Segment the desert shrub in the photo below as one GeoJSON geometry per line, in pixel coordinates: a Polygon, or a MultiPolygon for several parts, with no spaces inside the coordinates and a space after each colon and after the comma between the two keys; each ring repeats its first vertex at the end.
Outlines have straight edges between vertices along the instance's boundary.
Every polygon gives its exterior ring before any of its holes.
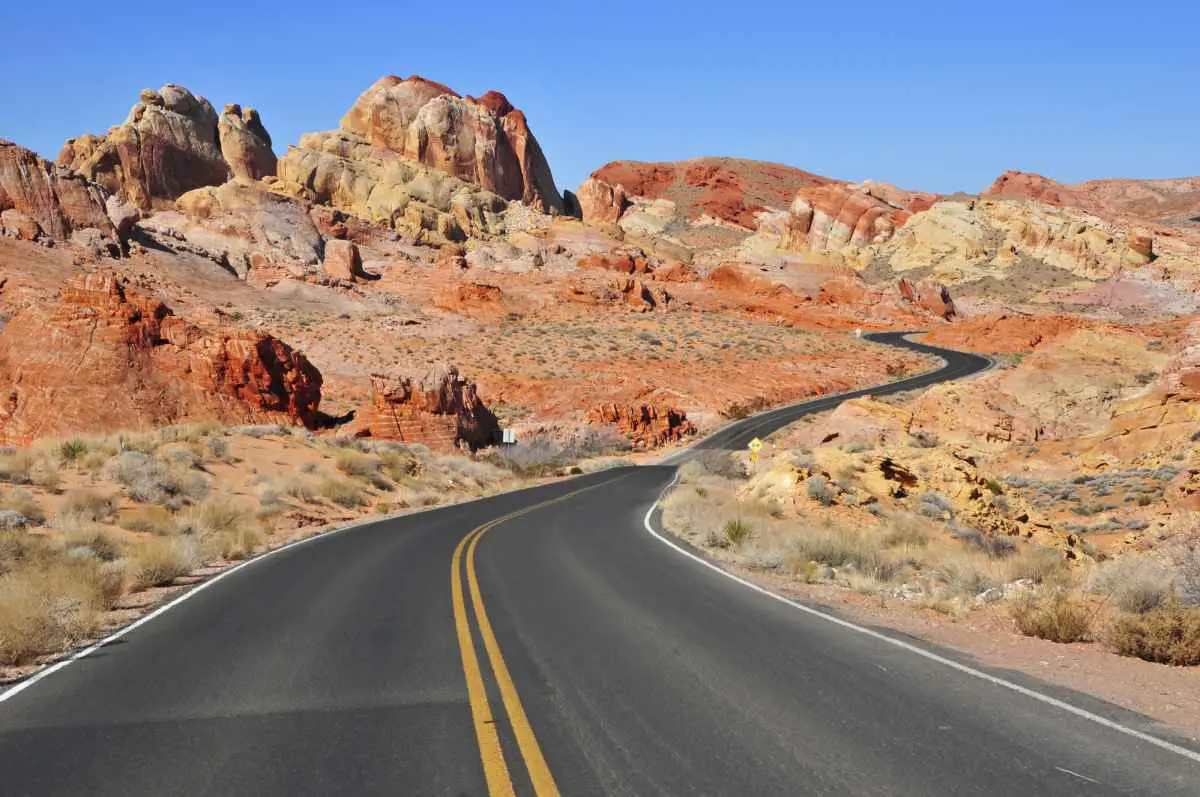
{"type": "Polygon", "coordinates": [[[244,508],[225,497],[214,497],[181,513],[177,519],[177,526],[181,533],[202,536],[233,532],[248,522],[248,515],[244,508]]]}
{"type": "Polygon", "coordinates": [[[356,508],[365,505],[365,499],[361,488],[347,481],[338,479],[325,479],[317,487],[317,494],[336,505],[348,508],[356,508]]]}
{"type": "Polygon", "coordinates": [[[811,561],[834,567],[843,567],[851,565],[862,574],[880,581],[887,581],[894,577],[900,568],[900,564],[886,555],[881,537],[869,532],[827,524],[818,529],[801,531],[790,541],[794,563],[793,570],[800,571],[803,562],[811,561]]]}
{"type": "Polygon", "coordinates": [[[531,477],[554,473],[566,466],[580,460],[630,450],[630,443],[625,437],[610,427],[582,427],[565,435],[555,434],[535,435],[514,445],[500,447],[489,453],[494,463],[520,476],[531,477]]]}
{"type": "Polygon", "coordinates": [[[139,503],[170,504],[174,498],[176,504],[204,499],[210,488],[210,481],[202,472],[187,468],[172,469],[152,454],[136,451],[124,451],[110,462],[108,468],[110,475],[125,487],[130,498],[139,503]]]}
{"type": "Polygon", "coordinates": [[[212,437],[206,441],[206,448],[209,454],[214,458],[221,461],[228,461],[230,458],[229,443],[224,437],[212,437]]]}
{"type": "Polygon", "coordinates": [[[436,459],[436,465],[445,473],[448,480],[476,488],[484,488],[500,482],[512,474],[490,462],[474,459],[464,456],[443,456],[436,459]]]}
{"type": "Polygon", "coordinates": [[[265,535],[260,527],[254,524],[244,523],[237,527],[214,534],[205,544],[205,548],[212,554],[229,561],[237,561],[247,558],[253,554],[264,541],[265,535]]]}
{"type": "Polygon", "coordinates": [[[373,456],[350,450],[343,450],[336,456],[336,466],[339,471],[351,477],[369,480],[379,472],[381,463],[378,457],[373,456]]]}
{"type": "Polygon", "coordinates": [[[810,477],[807,482],[806,491],[809,498],[814,500],[827,507],[833,504],[837,494],[837,490],[824,475],[817,474],[810,477]]]}
{"type": "Polygon", "coordinates": [[[119,541],[110,533],[102,528],[93,527],[72,530],[63,537],[62,542],[64,549],[69,556],[78,557],[93,557],[104,562],[113,562],[120,559],[123,554],[123,548],[119,541]]]}
{"type": "Polygon", "coordinates": [[[727,520],[723,527],[723,533],[725,538],[729,544],[737,546],[749,539],[753,532],[751,526],[739,518],[727,520]]]}
{"type": "Polygon", "coordinates": [[[930,532],[926,525],[911,516],[901,515],[887,521],[882,533],[882,544],[887,548],[908,547],[924,547],[929,544],[931,537],[930,532]]]}
{"type": "MultiPolygon", "coordinates": [[[[1052,548],[1031,543],[1020,546],[1014,555],[1007,559],[1004,566],[1009,580],[1029,580],[1037,584],[1051,583],[1067,572],[1066,562],[1062,554],[1052,548]]],[[[997,541],[1001,539],[1017,544],[1010,537],[997,537],[997,541]]],[[[989,551],[989,556],[997,556],[989,551]]]]}
{"type": "Polygon", "coordinates": [[[55,562],[11,571],[0,577],[0,663],[13,665],[27,663],[42,654],[63,651],[98,631],[103,611],[110,606],[120,592],[122,576],[119,568],[87,559],[63,559],[55,562]]]}
{"type": "Polygon", "coordinates": [[[688,464],[694,463],[704,472],[727,479],[744,479],[748,475],[744,462],[730,451],[714,450],[700,450],[688,464]]]}
{"type": "Polygon", "coordinates": [[[1090,638],[1094,614],[1085,604],[1061,590],[1043,590],[1022,597],[1013,604],[1012,615],[1018,629],[1022,634],[1061,643],[1069,643],[1083,641],[1090,638]]]}
{"type": "Polygon", "coordinates": [[[277,436],[286,437],[291,435],[291,431],[288,427],[277,424],[270,424],[266,425],[246,425],[234,427],[228,430],[230,434],[239,435],[260,439],[270,436],[277,436]]]}
{"type": "Polygon", "coordinates": [[[926,491],[919,496],[917,512],[923,516],[939,520],[943,519],[951,514],[952,504],[947,498],[933,491],[926,491]]]}
{"type": "Polygon", "coordinates": [[[1004,558],[1014,553],[1017,548],[1017,542],[1012,538],[1007,536],[985,533],[974,528],[959,526],[951,524],[950,529],[952,537],[996,559],[1004,558]]]}
{"type": "Polygon", "coordinates": [[[1090,591],[1110,596],[1115,606],[1126,612],[1142,614],[1162,606],[1175,596],[1172,575],[1158,562],[1149,557],[1124,556],[1101,563],[1090,575],[1087,586],[1090,591]]]}
{"type": "Polygon", "coordinates": [[[384,449],[379,454],[380,468],[386,476],[394,481],[399,481],[406,478],[414,478],[420,475],[424,469],[424,464],[420,458],[410,452],[391,449],[384,449]]]}
{"type": "Polygon", "coordinates": [[[1105,641],[1117,653],[1154,662],[1179,666],[1200,666],[1200,607],[1187,607],[1173,604],[1152,609],[1141,615],[1124,615],[1118,618],[1107,632],[1105,641]]]}
{"type": "Polygon", "coordinates": [[[56,521],[60,526],[81,523],[92,523],[106,521],[115,516],[119,509],[119,499],[116,495],[107,496],[88,489],[81,489],[68,491],[56,515],[56,521]]]}
{"type": "Polygon", "coordinates": [[[938,440],[936,436],[931,433],[923,431],[910,434],[908,439],[911,446],[919,448],[935,448],[938,444],[938,440]]]}
{"type": "Polygon", "coordinates": [[[21,488],[14,488],[0,496],[0,509],[11,510],[19,513],[25,517],[29,523],[38,524],[44,523],[46,519],[45,511],[42,506],[30,492],[21,488]]]}
{"type": "Polygon", "coordinates": [[[54,463],[48,458],[38,458],[35,463],[30,473],[30,482],[34,485],[53,492],[58,491],[62,481],[60,473],[54,463]]]}
{"type": "Polygon", "coordinates": [[[952,594],[973,598],[990,589],[1000,586],[1001,581],[990,562],[977,554],[965,552],[955,555],[948,555],[940,558],[932,568],[933,574],[944,583],[948,591],[952,594]]]}
{"type": "Polygon", "coordinates": [[[316,500],[319,494],[316,486],[311,480],[302,478],[293,478],[288,480],[284,487],[286,494],[296,499],[306,503],[316,500]]]}
{"type": "Polygon", "coordinates": [[[16,484],[32,484],[32,476],[37,460],[36,455],[28,449],[16,449],[0,457],[0,480],[16,484]]]}
{"type": "Polygon", "coordinates": [[[119,520],[118,525],[126,530],[158,536],[166,536],[179,533],[174,514],[165,508],[153,505],[138,508],[119,520]]]}
{"type": "Polygon", "coordinates": [[[87,454],[89,449],[87,441],[81,438],[71,438],[60,443],[57,447],[57,453],[60,459],[64,462],[75,462],[87,454]]]}
{"type": "Polygon", "coordinates": [[[146,540],[130,550],[130,574],[135,588],[143,588],[168,585],[177,578],[190,572],[201,564],[198,547],[195,541],[182,537],[157,537],[146,540]]]}
{"type": "Polygon", "coordinates": [[[31,522],[23,514],[15,510],[9,509],[0,510],[0,531],[10,531],[23,529],[31,522]]]}

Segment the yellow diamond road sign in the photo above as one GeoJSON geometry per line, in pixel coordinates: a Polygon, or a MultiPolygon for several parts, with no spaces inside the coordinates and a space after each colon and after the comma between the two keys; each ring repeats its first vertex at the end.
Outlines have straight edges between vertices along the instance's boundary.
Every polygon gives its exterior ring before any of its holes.
{"type": "Polygon", "coordinates": [[[750,451],[757,453],[763,447],[763,443],[760,439],[756,437],[749,442],[748,447],[750,451]]]}

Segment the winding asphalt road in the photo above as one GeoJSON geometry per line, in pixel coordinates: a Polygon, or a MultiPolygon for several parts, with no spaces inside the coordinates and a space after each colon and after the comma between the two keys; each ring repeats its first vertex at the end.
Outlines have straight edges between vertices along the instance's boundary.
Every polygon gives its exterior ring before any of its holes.
{"type": "MultiPolygon", "coordinates": [[[[963,666],[964,657],[901,638],[841,623],[820,608],[798,607],[746,587],[653,536],[651,507],[675,474],[669,465],[615,470],[328,535],[253,562],[95,652],[0,700],[0,795],[481,795],[489,794],[1179,795],[1200,795],[1200,756],[1143,717],[1018,676],[963,666]]],[[[700,445],[731,448],[847,398],[843,395],[772,412],[729,426],[700,445]]],[[[881,336],[881,342],[934,351],[948,363],[941,371],[853,395],[911,389],[978,371],[987,360],[881,336]]]]}

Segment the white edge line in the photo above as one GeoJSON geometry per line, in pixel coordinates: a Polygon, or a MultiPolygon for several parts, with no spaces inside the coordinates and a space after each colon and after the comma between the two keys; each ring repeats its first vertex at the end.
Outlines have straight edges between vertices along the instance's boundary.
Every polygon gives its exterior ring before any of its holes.
{"type": "Polygon", "coordinates": [[[678,553],[711,570],[763,595],[812,616],[912,653],[965,674],[1036,700],[1107,728],[1124,734],[1199,763],[1200,753],[1124,725],[1056,698],[982,671],[861,625],[856,624],[782,596],[770,590],[749,581],[685,549],[654,529],[651,520],[652,514],[679,478],[678,471],[676,475],[646,512],[642,523],[649,534],[678,553]]]}

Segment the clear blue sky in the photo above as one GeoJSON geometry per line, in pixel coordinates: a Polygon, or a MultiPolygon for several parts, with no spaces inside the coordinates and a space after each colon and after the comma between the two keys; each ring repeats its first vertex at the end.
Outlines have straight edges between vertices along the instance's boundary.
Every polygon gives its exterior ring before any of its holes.
{"type": "Polygon", "coordinates": [[[612,159],[673,160],[705,155],[728,155],[778,161],[847,180],[873,178],[933,191],[980,190],[1006,168],[1024,168],[1067,181],[1109,176],[1167,177],[1200,174],[1200,5],[1193,0],[1056,0],[993,2],[840,2],[764,5],[751,2],[629,3],[364,2],[338,3],[295,0],[287,4],[218,0],[200,3],[3,0],[0,16],[5,45],[0,53],[0,135],[54,158],[64,139],[121,122],[142,88],[177,81],[206,96],[218,107],[230,101],[259,108],[280,152],[304,131],[331,129],[360,92],[381,75],[419,73],[472,95],[498,88],[527,113],[561,187],[573,188],[592,170],[612,159]]]}

